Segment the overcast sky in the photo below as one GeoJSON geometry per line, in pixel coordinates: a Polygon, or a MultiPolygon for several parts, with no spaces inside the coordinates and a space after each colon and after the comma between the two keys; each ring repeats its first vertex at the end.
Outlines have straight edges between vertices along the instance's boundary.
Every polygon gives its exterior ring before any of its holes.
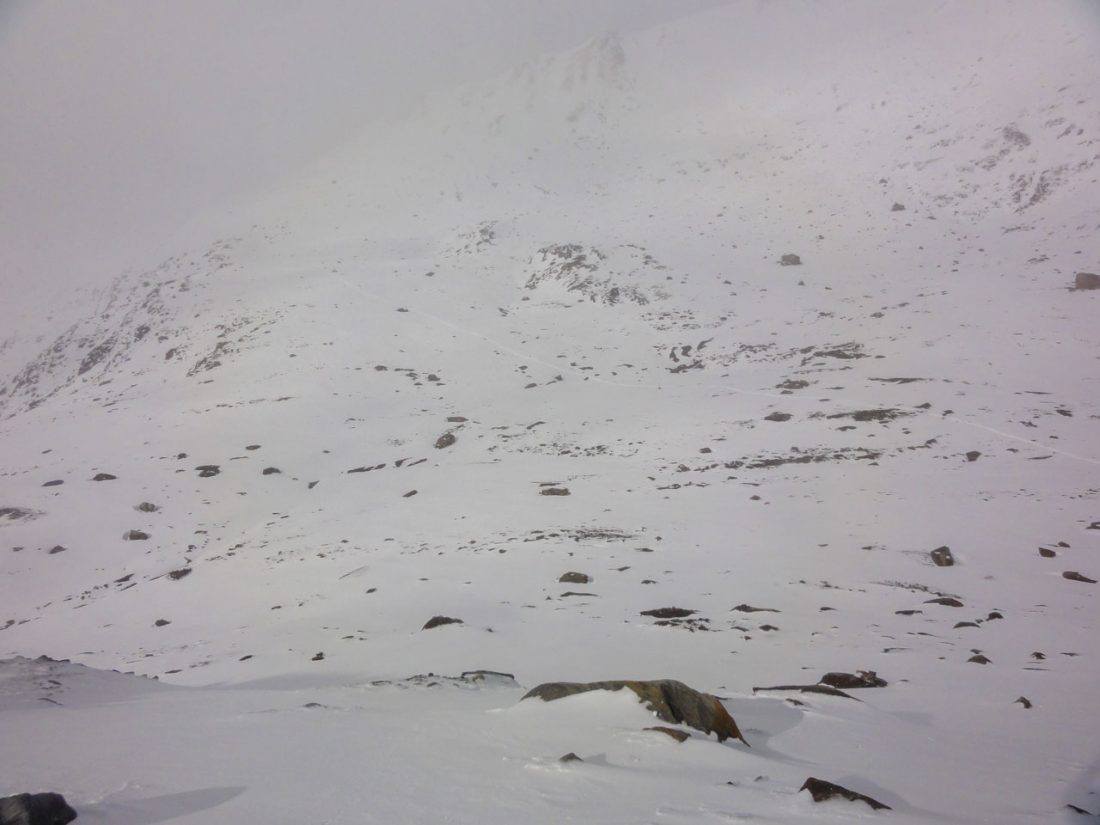
{"type": "Polygon", "coordinates": [[[68,0],[0,0],[0,287],[7,293],[75,278],[102,279],[195,212],[312,158],[367,118],[389,111],[423,91],[502,72],[531,55],[563,50],[604,32],[637,30],[721,4],[724,0],[233,0],[68,0]]]}

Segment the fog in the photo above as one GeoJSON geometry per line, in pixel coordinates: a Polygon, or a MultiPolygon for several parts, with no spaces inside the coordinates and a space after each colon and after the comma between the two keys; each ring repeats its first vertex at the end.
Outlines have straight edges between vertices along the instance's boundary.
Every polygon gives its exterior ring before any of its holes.
{"type": "Polygon", "coordinates": [[[531,55],[562,50],[608,30],[632,31],[720,4],[720,0],[420,0],[389,2],[272,0],[226,3],[221,0],[100,0],[94,3],[11,0],[0,8],[0,284],[5,296],[3,320],[10,328],[22,313],[64,285],[98,283],[126,266],[144,264],[151,248],[169,253],[173,232],[193,216],[288,172],[342,141],[369,120],[398,113],[426,91],[502,72],[531,55]]]}

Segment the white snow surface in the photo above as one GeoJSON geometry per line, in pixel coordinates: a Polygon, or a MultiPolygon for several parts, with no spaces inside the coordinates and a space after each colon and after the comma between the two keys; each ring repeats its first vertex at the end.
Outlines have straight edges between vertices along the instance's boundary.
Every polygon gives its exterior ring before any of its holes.
{"type": "Polygon", "coordinates": [[[26,329],[0,343],[0,724],[0,792],[61,791],[88,823],[670,823],[759,822],[1040,823],[1085,821],[1068,804],[1100,815],[1098,585],[1063,576],[1100,577],[1100,291],[1071,290],[1077,271],[1100,272],[1100,18],[1086,2],[887,2],[737,3],[628,37],[600,36],[568,53],[536,59],[495,82],[439,93],[411,118],[374,124],[337,153],[195,221],[176,248],[85,300],[73,327],[26,329]],[[673,678],[720,697],[752,747],[695,731],[684,744],[644,728],[659,722],[628,690],[519,701],[540,682],[673,678]],[[753,688],[814,683],[828,671],[874,670],[888,685],[837,696],[753,688]],[[838,783],[892,806],[876,813],[862,802],[814,802],[799,788],[809,775],[838,783]],[[697,612],[664,625],[641,611],[676,606],[697,612]],[[928,552],[946,544],[956,565],[936,567],[928,552]],[[451,678],[480,668],[515,677],[451,678]],[[558,582],[569,570],[592,577],[586,585],[558,582]],[[463,621],[422,631],[436,614],[463,621]]]}

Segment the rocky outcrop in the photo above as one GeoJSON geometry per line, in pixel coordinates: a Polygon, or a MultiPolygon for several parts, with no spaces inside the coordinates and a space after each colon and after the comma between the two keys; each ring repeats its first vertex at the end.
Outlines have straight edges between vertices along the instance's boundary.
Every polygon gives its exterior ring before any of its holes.
{"type": "Polygon", "coordinates": [[[715,733],[720,742],[728,738],[735,738],[748,745],[735,722],[717,697],[696,691],[680,681],[664,679],[651,681],[622,680],[585,683],[555,682],[541,684],[527,693],[522,699],[539,698],[545,701],[552,701],[569,696],[596,690],[616,691],[627,688],[633,691],[659,719],[674,724],[683,724],[708,734],[715,733]]]}

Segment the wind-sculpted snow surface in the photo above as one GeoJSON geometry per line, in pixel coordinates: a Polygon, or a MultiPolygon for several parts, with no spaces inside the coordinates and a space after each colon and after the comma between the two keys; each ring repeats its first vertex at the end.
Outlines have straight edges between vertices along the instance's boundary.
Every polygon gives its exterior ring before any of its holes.
{"type": "Polygon", "coordinates": [[[383,123],[267,192],[210,217],[207,242],[117,280],[78,321],[0,345],[0,658],[0,694],[4,793],[56,790],[87,820],[127,825],[157,822],[831,822],[872,815],[903,823],[1050,823],[1100,811],[1090,700],[1100,677],[1095,641],[1100,616],[1100,397],[1098,291],[1072,287],[1100,265],[1095,163],[1100,156],[1098,41],[1075,4],[967,3],[938,8],[892,3],[833,3],[811,15],[800,4],[734,4],[651,31],[595,40],[570,53],[537,59],[501,80],[439,94],[408,120],[383,123]],[[630,691],[597,690],[551,702],[519,702],[525,690],[546,682],[615,683],[666,678],[715,698],[752,747],[660,724],[630,691]],[[864,672],[872,691],[814,682],[864,672]]]}

